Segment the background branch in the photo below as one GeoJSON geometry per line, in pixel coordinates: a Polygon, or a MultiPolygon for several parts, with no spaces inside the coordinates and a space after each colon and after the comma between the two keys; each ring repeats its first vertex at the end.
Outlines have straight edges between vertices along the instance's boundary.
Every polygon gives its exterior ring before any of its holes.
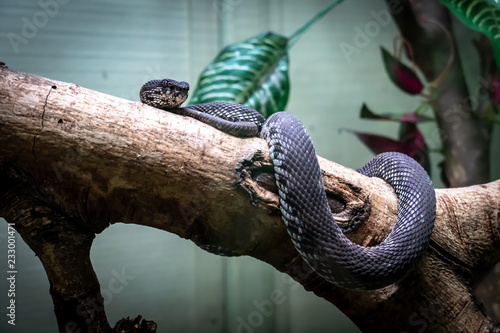
{"type": "MultiPolygon", "coordinates": [[[[402,0],[396,11],[392,10],[392,16],[401,34],[410,45],[412,49],[413,59],[429,83],[442,77],[433,89],[430,101],[433,108],[437,123],[439,132],[437,136],[442,141],[434,143],[442,146],[444,175],[449,186],[454,187],[485,183],[490,180],[490,145],[492,129],[492,123],[485,118],[485,101],[490,102],[491,90],[482,92],[480,96],[469,94],[456,41],[453,35],[453,29],[451,15],[448,9],[435,0],[420,0],[416,1],[402,0]],[[472,99],[480,99],[478,110],[473,109],[472,99]],[[447,64],[450,57],[454,58],[450,65],[447,69],[447,64]],[[440,75],[446,70],[445,75],[440,75]]],[[[489,81],[497,67],[491,65],[493,57],[482,56],[483,63],[480,75],[481,81],[489,81]]],[[[482,51],[492,49],[485,44],[490,44],[488,40],[483,40],[475,45],[482,51]]],[[[394,6],[391,1],[386,0],[388,7],[394,6]]]]}

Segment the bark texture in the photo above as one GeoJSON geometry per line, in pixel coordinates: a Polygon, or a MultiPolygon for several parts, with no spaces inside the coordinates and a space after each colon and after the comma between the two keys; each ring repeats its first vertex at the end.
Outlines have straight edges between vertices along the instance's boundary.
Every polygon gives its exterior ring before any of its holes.
{"type": "MultiPolygon", "coordinates": [[[[488,317],[472,294],[473,279],[500,259],[500,181],[464,188],[437,191],[437,219],[429,249],[416,267],[398,283],[380,290],[366,292],[346,290],[331,285],[312,271],[296,252],[281,220],[271,164],[266,143],[259,138],[241,139],[232,137],[198,121],[155,109],[140,103],[123,100],[74,85],[0,68],[0,180],[0,215],[13,224],[41,260],[49,278],[60,331],[72,324],[87,332],[105,332],[110,330],[104,311],[98,283],[87,255],[94,235],[115,222],[142,224],[171,232],[199,244],[257,258],[288,274],[306,288],[340,308],[365,332],[395,332],[427,329],[434,332],[500,332],[500,326],[488,317]],[[77,274],[66,270],[69,266],[83,273],[77,274]]],[[[393,190],[382,180],[363,176],[350,169],[320,158],[326,188],[334,216],[355,243],[371,246],[382,241],[390,231],[397,215],[397,201],[393,190]]]]}

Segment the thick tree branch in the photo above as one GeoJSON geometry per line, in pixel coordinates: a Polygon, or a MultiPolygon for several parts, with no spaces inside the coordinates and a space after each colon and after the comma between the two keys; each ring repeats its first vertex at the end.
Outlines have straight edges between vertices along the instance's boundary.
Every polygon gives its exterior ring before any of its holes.
{"type": "Polygon", "coordinates": [[[2,216],[9,221],[13,221],[17,230],[41,260],[50,282],[50,289],[60,332],[77,331],[76,328],[87,327],[90,332],[102,332],[110,329],[105,313],[99,282],[90,262],[90,248],[95,235],[79,229],[76,224],[70,222],[55,209],[48,207],[46,202],[40,201],[30,193],[25,193],[26,188],[14,186],[7,189],[6,179],[2,182],[4,191],[0,194],[0,199],[2,203],[2,216]]]}
{"type": "MultiPolygon", "coordinates": [[[[290,275],[305,287],[339,307],[364,331],[414,330],[424,309],[427,316],[423,322],[434,331],[463,331],[464,326],[475,332],[484,329],[500,332],[500,328],[485,315],[470,292],[472,277],[480,270],[490,267],[499,259],[500,225],[500,181],[468,188],[437,191],[438,214],[430,248],[415,269],[397,284],[372,292],[351,291],[332,286],[312,271],[295,251],[282,222],[266,143],[259,138],[241,139],[229,136],[195,120],[85,89],[78,86],[5,69],[0,69],[0,179],[9,186],[1,190],[1,198],[13,198],[18,190],[44,208],[50,222],[56,216],[63,216],[57,223],[69,225],[58,231],[92,235],[103,230],[111,223],[122,222],[146,225],[171,232],[202,245],[208,245],[241,255],[251,255],[290,275]]],[[[334,215],[353,241],[365,245],[373,245],[383,240],[391,230],[397,211],[397,201],[391,188],[381,180],[368,178],[352,170],[320,158],[326,188],[334,215]]],[[[42,227],[40,219],[21,219],[6,199],[0,201],[0,215],[14,223],[25,240],[39,256],[46,238],[29,235],[26,230],[42,227]]],[[[51,293],[66,282],[55,275],[51,279],[51,293]]],[[[63,265],[62,261],[54,260],[49,265],[63,265]]],[[[45,270],[55,270],[44,263],[45,270]]]]}

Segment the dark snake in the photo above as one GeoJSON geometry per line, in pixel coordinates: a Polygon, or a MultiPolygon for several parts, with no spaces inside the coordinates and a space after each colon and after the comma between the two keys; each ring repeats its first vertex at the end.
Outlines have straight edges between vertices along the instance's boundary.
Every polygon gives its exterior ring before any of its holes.
{"type": "Polygon", "coordinates": [[[184,107],[179,107],[187,98],[189,86],[186,82],[165,79],[149,81],[141,88],[140,97],[142,102],[154,107],[195,118],[229,134],[241,137],[259,136],[267,141],[274,167],[282,217],[296,249],[311,268],[328,281],[341,287],[367,290],[381,288],[396,282],[409,272],[426,249],[434,224],[436,209],[435,192],[428,174],[415,160],[401,153],[392,152],[379,154],[357,171],[366,176],[383,178],[393,188],[397,196],[399,205],[396,223],[387,238],[377,246],[365,247],[353,243],[344,234],[333,218],[323,185],[322,174],[311,139],[299,120],[288,112],[279,112],[272,115],[266,120],[260,113],[244,105],[226,102],[213,102],[184,107]]]}

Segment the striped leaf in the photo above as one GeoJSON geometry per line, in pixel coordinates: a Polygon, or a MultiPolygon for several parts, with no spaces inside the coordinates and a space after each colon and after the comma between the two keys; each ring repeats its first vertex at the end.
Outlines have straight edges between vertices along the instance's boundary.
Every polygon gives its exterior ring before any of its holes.
{"type": "Polygon", "coordinates": [[[494,50],[495,60],[500,71],[500,8],[497,1],[491,0],[440,0],[440,2],[449,8],[455,15],[458,19],[468,27],[484,34],[491,40],[494,50]]]}
{"type": "Polygon", "coordinates": [[[229,101],[247,105],[262,113],[266,117],[275,112],[284,110],[288,99],[289,91],[288,61],[287,46],[288,38],[269,32],[258,35],[240,43],[230,44],[222,50],[212,63],[207,66],[201,74],[195,90],[189,104],[196,104],[217,101],[229,101]]]}
{"type": "Polygon", "coordinates": [[[288,74],[289,68],[288,51],[311,26],[344,0],[335,0],[317,14],[288,38],[271,32],[263,33],[248,39],[242,42],[229,45],[222,50],[212,63],[207,66],[201,74],[195,90],[189,103],[190,105],[216,101],[229,101],[244,104],[258,111],[266,117],[274,113],[285,109],[288,99],[290,87],[288,74]]]}

